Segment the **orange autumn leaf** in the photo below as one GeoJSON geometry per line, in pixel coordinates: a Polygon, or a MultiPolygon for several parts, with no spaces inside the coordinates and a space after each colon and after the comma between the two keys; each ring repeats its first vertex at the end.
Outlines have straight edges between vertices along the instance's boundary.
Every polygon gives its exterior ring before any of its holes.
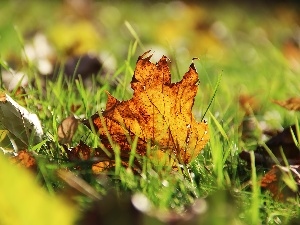
{"type": "Polygon", "coordinates": [[[193,62],[179,83],[171,83],[171,75],[168,64],[168,59],[165,55],[154,65],[150,60],[151,56],[145,56],[150,52],[148,51],[138,58],[135,71],[131,82],[131,86],[134,91],[133,96],[130,100],[124,101],[119,101],[108,93],[108,99],[105,111],[100,116],[97,112],[90,119],[83,122],[86,126],[91,127],[91,123],[100,136],[102,144],[108,149],[112,149],[110,137],[114,143],[119,144],[121,151],[121,156],[129,156],[132,142],[137,138],[137,143],[136,152],[140,155],[146,155],[147,151],[147,146],[150,146],[153,153],[153,157],[158,159],[162,154],[171,153],[166,155],[175,155],[177,159],[180,163],[189,163],[199,154],[209,140],[208,127],[207,122],[197,122],[192,113],[192,109],[198,88],[198,75],[193,62]]]}
{"type": "Polygon", "coordinates": [[[289,110],[300,111],[300,98],[296,97],[291,97],[293,98],[290,98],[284,101],[277,100],[273,100],[273,102],[280,106],[281,106],[289,110]]]}
{"type": "Polygon", "coordinates": [[[266,189],[270,191],[274,197],[278,199],[282,199],[283,198],[283,194],[280,191],[279,185],[280,177],[280,170],[275,166],[268,172],[267,172],[261,180],[261,187],[266,189]]]}

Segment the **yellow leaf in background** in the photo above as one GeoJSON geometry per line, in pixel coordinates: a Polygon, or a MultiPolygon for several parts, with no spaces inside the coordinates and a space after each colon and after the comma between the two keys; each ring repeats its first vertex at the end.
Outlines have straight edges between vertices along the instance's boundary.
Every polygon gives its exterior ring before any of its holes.
{"type": "Polygon", "coordinates": [[[57,197],[51,196],[39,186],[35,178],[27,171],[10,163],[1,153],[0,156],[0,178],[1,182],[0,189],[0,225],[33,225],[37,224],[50,225],[69,225],[74,224],[76,212],[73,208],[57,197]]]}
{"type": "Polygon", "coordinates": [[[83,21],[72,24],[62,23],[57,24],[50,29],[48,34],[50,40],[61,54],[65,55],[78,55],[97,50],[101,42],[100,41],[99,35],[91,23],[83,21]]]}

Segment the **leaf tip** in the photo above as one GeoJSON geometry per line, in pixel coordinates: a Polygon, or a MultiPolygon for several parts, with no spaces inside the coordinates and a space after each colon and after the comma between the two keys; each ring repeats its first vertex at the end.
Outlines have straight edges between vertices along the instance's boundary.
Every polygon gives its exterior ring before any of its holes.
{"type": "Polygon", "coordinates": [[[153,55],[154,54],[150,54],[148,57],[147,55],[152,51],[150,50],[147,51],[140,56],[139,56],[137,61],[144,60],[145,60],[149,61],[153,55]]]}

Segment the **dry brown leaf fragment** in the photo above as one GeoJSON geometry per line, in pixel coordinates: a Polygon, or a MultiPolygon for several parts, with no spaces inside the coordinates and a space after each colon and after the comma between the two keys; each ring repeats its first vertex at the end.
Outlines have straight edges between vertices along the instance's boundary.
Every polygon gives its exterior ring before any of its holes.
{"type": "MultiPolygon", "coordinates": [[[[80,142],[77,146],[70,148],[66,148],[68,147],[64,146],[69,160],[71,162],[79,163],[83,161],[87,162],[88,167],[92,170],[93,173],[98,174],[103,171],[114,166],[115,165],[114,160],[109,157],[106,153],[99,148],[92,148],[84,143],[85,142],[81,141],[80,142]]],[[[75,166],[76,169],[81,169],[81,166],[75,166]]]]}
{"type": "Polygon", "coordinates": [[[92,148],[85,144],[84,142],[80,141],[80,143],[75,147],[69,148],[65,148],[65,150],[67,154],[69,160],[73,162],[76,161],[83,160],[87,160],[91,158],[92,150],[93,152],[92,148]]]}
{"type": "Polygon", "coordinates": [[[58,139],[60,143],[64,144],[69,143],[71,142],[74,135],[77,130],[79,121],[80,120],[76,119],[73,115],[68,117],[62,121],[58,128],[58,139]]]}
{"type": "Polygon", "coordinates": [[[273,100],[273,102],[280,106],[292,111],[292,110],[296,111],[300,111],[300,97],[292,97],[288,99],[283,101],[277,100],[273,100]]]}
{"type": "MultiPolygon", "coordinates": [[[[113,157],[114,153],[113,150],[109,150],[105,151],[99,148],[93,148],[87,145],[82,141],[80,141],[80,142],[77,146],[70,148],[68,148],[64,145],[68,160],[71,162],[78,163],[78,167],[76,164],[75,169],[76,169],[80,170],[81,168],[80,164],[82,164],[83,166],[82,162],[85,162],[85,166],[86,166],[91,169],[94,174],[98,174],[115,166],[115,158],[113,157]]],[[[130,156],[122,154],[120,155],[122,162],[121,160],[121,164],[125,167],[129,167],[128,161],[130,156]]],[[[136,172],[140,171],[141,169],[140,164],[136,161],[132,164],[132,169],[136,172]]]]}
{"type": "Polygon", "coordinates": [[[299,38],[296,34],[296,37],[291,37],[284,42],[282,48],[283,55],[285,56],[288,61],[289,65],[290,65],[291,69],[298,71],[299,71],[300,67],[300,53],[299,42],[299,38]]]}
{"type": "Polygon", "coordinates": [[[255,96],[244,94],[242,94],[238,97],[239,103],[241,107],[244,111],[247,114],[245,115],[250,115],[255,114],[260,106],[255,96]]]}
{"type": "Polygon", "coordinates": [[[112,161],[102,161],[104,162],[99,162],[92,165],[92,172],[95,174],[99,174],[104,171],[109,169],[115,166],[115,163],[112,161]]]}
{"type": "Polygon", "coordinates": [[[34,171],[38,168],[37,167],[36,161],[34,157],[31,153],[26,150],[20,150],[17,155],[11,158],[11,161],[16,164],[19,165],[23,166],[34,171]]]}
{"type": "Polygon", "coordinates": [[[280,193],[279,186],[280,175],[280,171],[275,165],[271,170],[267,172],[261,180],[261,187],[266,189],[270,191],[275,198],[282,199],[283,197],[282,193],[280,193]]]}
{"type": "MultiPolygon", "coordinates": [[[[131,82],[131,86],[134,91],[132,99],[125,101],[119,101],[109,94],[106,109],[100,116],[97,112],[91,118],[92,124],[99,135],[104,146],[109,149],[113,149],[108,137],[110,136],[114,142],[119,145],[123,154],[129,155],[134,138],[137,137],[137,147],[136,152],[140,155],[146,155],[147,143],[154,149],[155,148],[164,153],[169,152],[173,153],[180,163],[189,163],[195,158],[204,147],[209,140],[208,127],[207,122],[197,122],[192,113],[193,102],[198,89],[198,74],[193,62],[179,83],[171,83],[171,75],[168,63],[168,59],[165,55],[155,64],[149,61],[152,55],[148,56],[149,51],[138,58],[134,75],[131,82]]],[[[84,124],[91,128],[89,120],[85,120],[84,124]]]]}
{"type": "Polygon", "coordinates": [[[290,197],[295,197],[298,193],[299,195],[300,177],[300,166],[298,165],[290,165],[289,167],[276,165],[274,167],[263,176],[260,183],[261,187],[269,191],[275,199],[283,201],[290,197]],[[292,190],[292,188],[288,186],[286,182],[284,180],[284,176],[287,177],[289,173],[290,173],[296,184],[297,185],[296,190],[292,190]]]}

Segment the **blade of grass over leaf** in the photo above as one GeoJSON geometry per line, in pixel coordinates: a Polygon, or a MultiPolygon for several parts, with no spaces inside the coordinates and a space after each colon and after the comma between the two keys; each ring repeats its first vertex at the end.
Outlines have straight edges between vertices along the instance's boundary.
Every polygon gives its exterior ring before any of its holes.
{"type": "Polygon", "coordinates": [[[113,149],[115,154],[114,158],[115,156],[115,174],[117,177],[120,173],[122,165],[121,160],[121,155],[120,151],[121,151],[120,147],[117,145],[113,145],[113,149]]]}
{"type": "Polygon", "coordinates": [[[128,166],[130,169],[133,165],[136,155],[136,150],[138,142],[138,136],[135,136],[134,139],[131,144],[132,148],[131,149],[129,159],[128,166]]]}

